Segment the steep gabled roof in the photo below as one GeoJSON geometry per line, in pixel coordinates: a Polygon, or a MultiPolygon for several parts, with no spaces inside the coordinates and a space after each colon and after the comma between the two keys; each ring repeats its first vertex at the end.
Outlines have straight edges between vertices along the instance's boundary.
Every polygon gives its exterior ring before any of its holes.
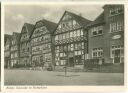
{"type": "MultiPolygon", "coordinates": [[[[48,30],[51,34],[54,32],[57,25],[56,23],[49,21],[45,19],[44,19],[42,20],[41,20],[37,22],[36,22],[35,26],[38,22],[42,22],[43,24],[44,25],[45,25],[48,30]]],[[[30,39],[32,35],[34,31],[34,30],[33,30],[30,36],[30,39]]]]}
{"type": "Polygon", "coordinates": [[[4,44],[5,42],[5,45],[7,40],[11,40],[12,39],[12,35],[6,34],[4,36],[4,44]]]}
{"type": "Polygon", "coordinates": [[[105,22],[104,17],[104,12],[102,12],[97,18],[88,25],[89,26],[87,27],[92,26],[104,23],[105,22]]]}
{"type": "Polygon", "coordinates": [[[65,11],[58,23],[57,27],[55,28],[57,29],[58,26],[66,13],[68,13],[72,18],[73,16],[74,20],[76,20],[80,25],[84,27],[84,26],[88,25],[91,21],[79,15],[77,15],[74,13],[67,11],[65,11]]]}
{"type": "Polygon", "coordinates": [[[19,43],[20,39],[20,33],[14,32],[13,31],[13,35],[17,36],[16,37],[16,39],[19,43]]]}
{"type": "Polygon", "coordinates": [[[81,26],[85,26],[91,22],[91,21],[79,15],[77,15],[74,13],[68,11],[64,11],[66,12],[76,20],[81,26]]]}
{"type": "Polygon", "coordinates": [[[28,30],[28,31],[29,36],[32,32],[34,28],[34,25],[29,23],[25,23],[24,25],[26,26],[28,30]]]}
{"type": "MultiPolygon", "coordinates": [[[[22,28],[22,30],[24,26],[25,27],[27,28],[29,36],[31,34],[34,28],[34,25],[29,23],[24,23],[24,24],[22,28]]],[[[21,32],[22,34],[22,31],[21,32]]]]}
{"type": "Polygon", "coordinates": [[[50,33],[53,33],[57,25],[56,23],[43,19],[44,20],[41,20],[44,25],[45,25],[49,32],[50,30],[50,33]]]}

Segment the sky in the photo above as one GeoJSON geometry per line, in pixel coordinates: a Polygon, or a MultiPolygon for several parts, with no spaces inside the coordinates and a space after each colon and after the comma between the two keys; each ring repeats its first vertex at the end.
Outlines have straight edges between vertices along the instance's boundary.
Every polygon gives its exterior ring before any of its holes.
{"type": "Polygon", "coordinates": [[[76,4],[78,5],[73,5],[67,4],[69,5],[61,4],[51,4],[43,5],[45,4],[39,5],[19,5],[21,4],[16,5],[12,4],[14,5],[5,5],[5,9],[4,12],[5,10],[4,16],[5,14],[5,34],[12,34],[14,32],[19,32],[20,34],[23,25],[25,24],[23,23],[29,23],[34,24],[38,21],[44,19],[57,23],[58,23],[58,22],[62,16],[65,10],[68,11],[72,12],[79,15],[80,14],[85,18],[93,21],[95,18],[103,12],[103,5],[83,5],[85,4],[80,5],[76,4]]]}

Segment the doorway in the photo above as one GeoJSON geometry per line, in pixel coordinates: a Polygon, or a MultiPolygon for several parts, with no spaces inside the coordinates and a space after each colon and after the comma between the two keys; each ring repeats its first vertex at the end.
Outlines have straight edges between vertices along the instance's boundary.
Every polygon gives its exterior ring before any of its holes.
{"type": "Polygon", "coordinates": [[[120,49],[116,49],[114,55],[114,63],[120,63],[120,49]]]}
{"type": "Polygon", "coordinates": [[[70,56],[68,66],[71,67],[75,66],[74,65],[74,59],[75,58],[71,57],[70,56]]]}

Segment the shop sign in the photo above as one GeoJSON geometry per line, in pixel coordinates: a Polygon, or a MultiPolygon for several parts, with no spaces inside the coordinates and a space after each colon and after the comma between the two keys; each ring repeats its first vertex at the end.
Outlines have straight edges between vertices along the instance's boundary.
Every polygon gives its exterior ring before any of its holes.
{"type": "Polygon", "coordinates": [[[117,39],[121,38],[121,35],[116,35],[111,38],[113,39],[117,39]]]}

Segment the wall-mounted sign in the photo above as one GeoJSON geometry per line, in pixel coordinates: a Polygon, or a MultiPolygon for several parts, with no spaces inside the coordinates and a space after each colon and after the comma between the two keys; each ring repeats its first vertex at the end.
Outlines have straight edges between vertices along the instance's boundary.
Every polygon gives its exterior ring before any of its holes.
{"type": "Polygon", "coordinates": [[[117,39],[121,38],[121,35],[116,35],[111,38],[113,39],[117,39]]]}

